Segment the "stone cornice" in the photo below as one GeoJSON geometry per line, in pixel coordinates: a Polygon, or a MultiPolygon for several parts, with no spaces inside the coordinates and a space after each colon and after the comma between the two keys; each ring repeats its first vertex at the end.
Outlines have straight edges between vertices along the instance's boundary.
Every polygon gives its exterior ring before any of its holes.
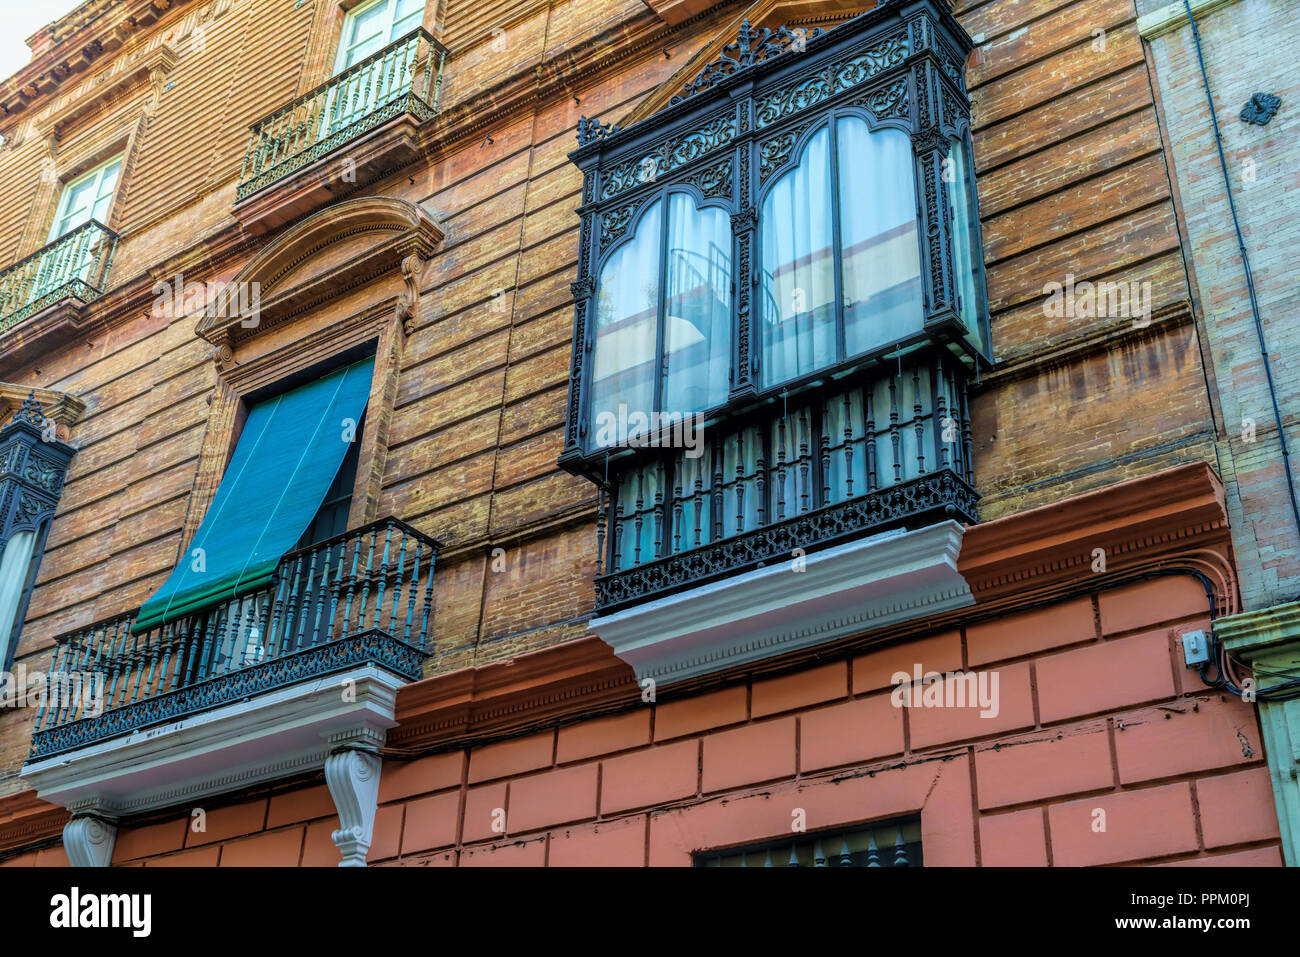
{"type": "Polygon", "coordinates": [[[122,46],[165,15],[190,4],[195,0],[90,0],[35,34],[27,41],[33,50],[33,60],[0,85],[0,124],[18,115],[29,112],[36,104],[57,93],[66,78],[85,72],[95,61],[122,46]]]}
{"type": "Polygon", "coordinates": [[[337,203],[304,219],[275,238],[247,262],[207,307],[195,333],[216,346],[233,346],[369,280],[401,267],[405,275],[413,276],[414,288],[407,290],[405,307],[413,314],[418,296],[419,264],[431,257],[443,234],[423,208],[407,201],[383,197],[362,197],[337,203]],[[328,269],[312,271],[315,263],[329,261],[332,246],[347,246],[347,259],[331,263],[328,269]],[[243,315],[250,289],[258,290],[257,315],[250,318],[243,315]],[[370,239],[359,249],[356,237],[364,235],[370,239]]]}
{"type": "Polygon", "coordinates": [[[110,98],[115,99],[122,97],[135,84],[170,72],[179,60],[178,54],[169,46],[160,44],[147,52],[134,64],[107,79],[83,97],[62,106],[37,124],[38,132],[44,137],[57,139],[62,130],[97,104],[110,98]]]}
{"type": "Polygon", "coordinates": [[[1232,614],[1238,609],[1238,598],[1222,482],[1207,464],[1194,462],[971,527],[966,535],[959,566],[981,606],[1020,603],[1093,578],[1101,588],[1107,579],[1172,566],[1197,568],[1215,584],[1219,614],[1232,614]],[[1097,548],[1103,550],[1104,572],[1093,572],[1097,548]]]}
{"type": "Polygon", "coordinates": [[[396,714],[399,726],[389,731],[388,742],[393,746],[423,745],[470,735],[500,732],[551,717],[637,700],[639,691],[631,668],[616,658],[609,646],[593,635],[508,660],[438,675],[399,689],[396,714]]]}
{"type": "Polygon", "coordinates": [[[1214,621],[1214,631],[1232,654],[1249,659],[1260,657],[1263,653],[1284,650],[1300,650],[1300,601],[1243,613],[1214,621]]]}
{"type": "Polygon", "coordinates": [[[0,798],[0,853],[57,837],[68,820],[69,815],[65,809],[39,798],[34,790],[29,789],[0,798]]]}
{"type": "MultiPolygon", "coordinates": [[[[1149,41],[1164,34],[1178,29],[1188,23],[1187,10],[1182,0],[1177,0],[1145,13],[1138,18],[1137,25],[1140,36],[1149,41]]],[[[1190,0],[1193,18],[1200,19],[1213,11],[1237,1],[1235,0],[1190,0]]]]}
{"type": "MultiPolygon", "coordinates": [[[[1202,572],[1214,585],[1219,613],[1235,613],[1238,601],[1221,482],[1207,465],[1199,463],[1175,468],[965,529],[957,568],[975,593],[976,604],[794,651],[755,665],[742,665],[673,686],[673,696],[732,682],[748,673],[778,673],[885,643],[959,626],[967,617],[1009,612],[1029,601],[1046,600],[1106,587],[1108,582],[1146,571],[1185,570],[1202,572]],[[1094,546],[1107,549],[1106,573],[1092,572],[1094,546]]],[[[389,744],[406,747],[451,746],[470,737],[552,724],[562,719],[640,700],[633,671],[598,637],[591,635],[509,660],[429,677],[399,689],[396,716],[401,725],[389,732],[389,744]]]]}
{"type": "Polygon", "coordinates": [[[743,666],[904,621],[929,617],[973,604],[971,591],[956,569],[964,530],[957,521],[947,520],[921,529],[880,533],[813,553],[797,563],[783,561],[597,617],[589,626],[635,669],[638,679],[667,684],[743,666]]]}
{"type": "Polygon", "coordinates": [[[61,431],[68,429],[78,421],[85,410],[85,402],[71,394],[49,389],[11,383],[0,382],[0,403],[18,406],[34,392],[36,401],[40,404],[44,415],[62,427],[61,431]]]}

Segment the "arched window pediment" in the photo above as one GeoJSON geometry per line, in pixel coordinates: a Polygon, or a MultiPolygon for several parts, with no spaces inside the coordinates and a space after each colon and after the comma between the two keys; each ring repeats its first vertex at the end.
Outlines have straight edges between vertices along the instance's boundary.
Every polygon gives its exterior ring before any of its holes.
{"type": "Polygon", "coordinates": [[[229,345],[251,337],[363,283],[405,268],[403,264],[410,256],[422,261],[430,257],[443,235],[431,216],[415,203],[386,197],[367,197],[340,202],[314,214],[284,232],[253,256],[208,303],[195,333],[217,346],[229,345]],[[250,302],[256,297],[256,317],[249,315],[250,302]]]}

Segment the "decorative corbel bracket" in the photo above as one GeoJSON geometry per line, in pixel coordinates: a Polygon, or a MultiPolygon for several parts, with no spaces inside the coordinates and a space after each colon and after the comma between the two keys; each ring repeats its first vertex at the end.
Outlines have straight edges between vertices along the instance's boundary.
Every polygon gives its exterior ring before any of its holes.
{"type": "Polygon", "coordinates": [[[69,806],[72,816],[64,827],[62,835],[64,848],[73,867],[106,867],[110,865],[117,835],[117,816],[97,800],[91,799],[69,806]]]}
{"type": "Polygon", "coordinates": [[[334,749],[325,762],[326,783],[339,816],[340,827],[332,833],[332,839],[343,855],[339,867],[364,867],[373,836],[382,760],[373,750],[384,744],[384,733],[370,728],[329,735],[328,740],[334,749]]]}

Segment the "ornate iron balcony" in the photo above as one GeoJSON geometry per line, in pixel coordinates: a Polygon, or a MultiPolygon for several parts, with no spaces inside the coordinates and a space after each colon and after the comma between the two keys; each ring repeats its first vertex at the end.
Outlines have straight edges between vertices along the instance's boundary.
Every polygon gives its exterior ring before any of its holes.
{"type": "Polygon", "coordinates": [[[705,433],[694,447],[642,448],[615,464],[599,500],[596,608],[605,613],[770,564],[792,562],[812,551],[892,528],[913,527],[950,518],[975,523],[978,495],[972,487],[970,422],[963,365],[949,354],[938,349],[919,352],[760,408],[745,419],[705,433]]]}
{"type": "Polygon", "coordinates": [[[235,199],[242,200],[285,176],[307,166],[397,116],[408,113],[422,123],[435,115],[446,50],[423,29],[418,29],[333,77],[329,81],[253,124],[235,199]]]}
{"type": "Polygon", "coordinates": [[[177,621],[132,634],[133,612],[58,637],[46,701],[38,711],[29,762],[354,667],[373,663],[409,680],[419,679],[427,645],[433,598],[433,573],[439,542],[390,517],[285,555],[269,585],[177,621]]]}
{"type": "Polygon", "coordinates": [[[91,220],[0,273],[0,334],[55,302],[71,298],[87,304],[103,292],[119,236],[98,222],[91,220]]]}

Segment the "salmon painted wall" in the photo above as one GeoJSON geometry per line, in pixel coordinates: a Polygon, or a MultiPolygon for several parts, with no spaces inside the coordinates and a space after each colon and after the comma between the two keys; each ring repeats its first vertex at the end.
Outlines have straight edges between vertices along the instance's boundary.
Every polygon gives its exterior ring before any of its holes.
{"type": "MultiPolygon", "coordinates": [[[[1179,576],[1121,587],[815,664],[779,677],[752,679],[674,701],[665,692],[658,703],[478,746],[385,763],[370,863],[413,865],[689,865],[693,851],[789,837],[796,809],[803,809],[809,831],[920,812],[925,865],[1091,865],[1125,863],[1281,865],[1278,830],[1255,710],[1231,696],[1209,691],[1182,663],[1178,635],[1208,625],[1205,593],[1197,579],[1179,576]],[[978,708],[894,707],[890,678],[917,665],[928,671],[971,670],[998,674],[999,713],[981,718],[978,708]]],[[[338,857],[329,834],[338,825],[323,782],[239,797],[239,803],[204,808],[205,831],[194,831],[187,816],[121,830],[113,861],[123,865],[336,865],[338,857]]],[[[5,864],[58,863],[63,851],[55,847],[10,859],[5,864]]]]}

